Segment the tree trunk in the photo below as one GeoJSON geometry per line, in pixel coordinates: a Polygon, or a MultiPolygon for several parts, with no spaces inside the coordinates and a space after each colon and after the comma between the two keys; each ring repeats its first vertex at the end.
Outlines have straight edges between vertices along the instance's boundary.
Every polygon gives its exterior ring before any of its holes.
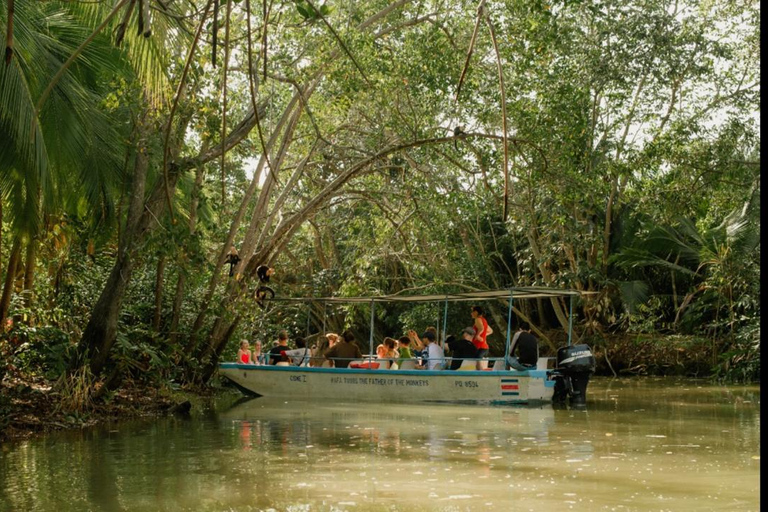
{"type": "MultiPolygon", "coordinates": [[[[180,267],[173,302],[171,320],[169,330],[169,343],[174,346],[179,332],[177,332],[179,323],[186,282],[186,274],[185,269],[180,267]]],[[[198,206],[199,206],[200,192],[204,177],[204,166],[199,166],[196,168],[195,179],[191,193],[190,208],[188,226],[190,235],[194,234],[196,230],[198,206]]],[[[204,150],[207,149],[207,139],[204,143],[204,150]]],[[[187,261],[182,253],[181,261],[187,261]]],[[[182,248],[182,251],[187,250],[189,248],[182,248]]]]}
{"type": "Polygon", "coordinates": [[[186,282],[186,276],[184,269],[180,268],[175,290],[174,298],[172,308],[172,314],[169,329],[169,344],[174,345],[178,337],[178,328],[181,312],[181,308],[183,300],[186,282]]]}
{"type": "Polygon", "coordinates": [[[2,234],[3,218],[2,197],[2,195],[0,195],[0,268],[2,268],[2,255],[3,239],[2,234]]]}
{"type": "MultiPolygon", "coordinates": [[[[341,180],[334,180],[319,197],[312,201],[298,214],[294,214],[288,222],[282,222],[276,229],[276,233],[269,236],[269,240],[264,240],[270,226],[266,213],[273,190],[277,165],[273,161],[271,171],[263,187],[247,233],[240,253],[242,260],[237,271],[247,278],[253,276],[258,265],[264,262],[277,246],[289,239],[299,224],[311,216],[329,196],[361,170],[371,164],[375,160],[367,160],[351,172],[347,172],[341,180]],[[257,231],[262,233],[256,238],[257,231]]],[[[207,289],[191,331],[188,346],[199,353],[214,351],[214,358],[221,351],[211,347],[215,342],[214,332],[209,335],[206,347],[198,347],[197,337],[202,328],[219,280],[219,270],[233,241],[240,224],[245,207],[251,199],[253,192],[253,181],[231,225],[228,237],[219,254],[215,271],[207,289]]],[[[297,91],[284,111],[278,128],[275,129],[265,151],[271,151],[284,123],[293,116],[298,116],[303,110],[306,99],[303,95],[311,93],[326,73],[328,68],[321,68],[309,81],[304,91],[296,84],[297,91]],[[295,106],[300,99],[301,105],[295,106]]],[[[359,25],[358,29],[363,31],[372,27],[376,21],[405,4],[408,0],[399,0],[389,5],[359,25]]],[[[243,282],[228,285],[228,296],[235,297],[242,292],[243,282]]],[[[294,128],[285,128],[280,154],[284,154],[294,128]]],[[[263,154],[253,178],[255,182],[266,161],[263,154]]],[[[328,64],[341,54],[337,51],[332,53],[327,60],[328,64]]],[[[387,30],[376,33],[376,37],[381,37],[386,34],[387,30]]],[[[403,149],[417,145],[406,144],[396,149],[403,149]]]]}
{"type": "Polygon", "coordinates": [[[115,340],[123,298],[131,278],[134,265],[134,253],[139,233],[140,220],[144,212],[146,183],[149,161],[147,150],[147,136],[149,132],[149,121],[146,119],[139,122],[137,129],[138,135],[127,217],[122,237],[120,241],[116,260],[106,284],[92,312],[78,346],[77,356],[73,361],[74,365],[72,369],[79,367],[86,359],[90,359],[90,365],[93,376],[98,376],[107,362],[111,348],[115,340]]]}
{"type": "Polygon", "coordinates": [[[239,325],[242,317],[238,316],[224,329],[223,326],[223,321],[220,325],[215,337],[211,336],[212,345],[210,358],[204,362],[204,365],[196,380],[202,384],[206,384],[213,375],[217,368],[218,362],[223,351],[232,335],[239,325]]]}
{"type": "MultiPolygon", "coordinates": [[[[200,309],[191,329],[187,348],[191,352],[197,349],[197,337],[202,328],[220,277],[220,268],[224,263],[225,258],[230,246],[233,244],[235,236],[245,215],[247,207],[256,191],[261,172],[266,162],[266,157],[262,155],[250,185],[243,197],[237,212],[232,221],[227,238],[220,252],[206,292],[201,302],[200,309]]],[[[260,209],[262,202],[268,203],[278,170],[277,164],[271,159],[272,167],[262,188],[256,208],[252,216],[255,222],[267,214],[260,209]]],[[[292,111],[296,105],[300,105],[298,93],[296,93],[287,107],[275,130],[267,144],[267,151],[271,151],[278,138],[283,126],[296,114],[292,111]]],[[[253,251],[248,246],[250,238],[247,234],[241,247],[240,254],[244,261],[240,263],[239,267],[244,269],[247,259],[253,251]]],[[[292,134],[293,130],[288,128],[283,135],[284,140],[292,134]]],[[[291,128],[296,128],[294,123],[291,128]]],[[[297,110],[301,112],[301,107],[297,110]]]]}
{"type": "Polygon", "coordinates": [[[37,248],[37,240],[33,237],[27,245],[26,252],[23,289],[26,292],[25,297],[25,304],[27,308],[31,308],[32,304],[36,262],[37,248]]]}
{"type": "Polygon", "coordinates": [[[152,328],[155,333],[159,332],[160,328],[162,308],[163,288],[164,274],[166,262],[166,255],[160,255],[157,262],[155,289],[155,305],[152,328]]]}
{"type": "MultiPolygon", "coordinates": [[[[547,283],[551,283],[555,280],[553,274],[542,260],[541,253],[538,243],[538,234],[535,226],[528,229],[527,237],[536,261],[540,262],[537,266],[543,277],[547,283]]],[[[557,297],[552,297],[549,299],[556,316],[560,324],[563,329],[568,329],[569,323],[568,318],[563,309],[557,297]]]]}
{"type": "Polygon", "coordinates": [[[4,326],[7,317],[14,288],[18,265],[21,253],[21,240],[19,236],[15,236],[14,243],[9,258],[7,271],[2,296],[0,299],[0,325],[4,326]]]}
{"type": "MultiPolygon", "coordinates": [[[[102,370],[115,339],[118,316],[122,303],[123,297],[132,274],[135,254],[141,244],[157,225],[156,220],[161,217],[166,206],[165,189],[173,190],[181,174],[218,157],[222,151],[231,149],[246,137],[255,124],[253,113],[249,114],[229,135],[227,139],[213,149],[202,153],[195,157],[169,162],[167,175],[169,181],[166,185],[162,173],[154,184],[148,198],[144,201],[144,193],[148,163],[146,136],[149,130],[147,126],[139,126],[140,139],[137,143],[137,154],[128,214],[115,265],[102,293],[92,312],[88,323],[79,344],[77,357],[73,359],[73,370],[83,362],[86,357],[90,357],[92,374],[96,375],[102,370]]],[[[179,134],[184,134],[189,118],[180,123],[179,134]]],[[[180,147],[178,144],[174,150],[177,155],[180,147]]]]}

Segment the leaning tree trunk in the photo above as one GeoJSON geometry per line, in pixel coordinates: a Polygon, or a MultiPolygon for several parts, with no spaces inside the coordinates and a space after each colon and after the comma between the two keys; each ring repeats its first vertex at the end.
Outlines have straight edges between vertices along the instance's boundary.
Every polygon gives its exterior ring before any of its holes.
{"type": "Polygon", "coordinates": [[[90,360],[91,372],[95,375],[99,375],[107,362],[111,348],[116,338],[118,318],[125,292],[131,279],[134,263],[132,255],[128,253],[119,255],[102,292],[96,304],[91,312],[91,316],[78,346],[78,355],[74,360],[76,367],[84,363],[86,359],[90,360]]]}
{"type": "Polygon", "coordinates": [[[32,237],[28,243],[26,248],[26,252],[23,289],[25,293],[25,304],[27,308],[31,307],[33,299],[33,289],[34,285],[37,250],[38,244],[36,238],[32,237]]]}
{"type": "MultiPolygon", "coordinates": [[[[223,151],[232,149],[246,137],[255,124],[253,112],[249,112],[244,119],[227,137],[223,143],[194,157],[169,162],[167,166],[167,184],[163,175],[156,180],[146,202],[144,196],[148,159],[146,151],[147,145],[143,138],[137,144],[137,148],[144,150],[137,152],[136,169],[125,229],[123,231],[117,260],[91,316],[78,346],[77,356],[73,361],[72,370],[83,363],[86,358],[91,358],[91,370],[95,376],[103,369],[116,336],[117,322],[125,292],[130,281],[136,253],[144,240],[157,226],[156,220],[162,216],[167,205],[165,193],[166,189],[173,190],[179,178],[183,173],[217,158],[223,151]]],[[[185,131],[189,118],[180,123],[177,140],[181,140],[181,136],[185,131]]],[[[148,127],[140,127],[139,131],[146,136],[148,127]]],[[[177,144],[174,152],[177,156],[181,145],[177,144]]]]}
{"type": "Polygon", "coordinates": [[[134,267],[134,250],[138,233],[139,222],[144,211],[145,190],[149,161],[147,150],[147,138],[149,131],[149,120],[139,121],[138,136],[127,218],[119,245],[117,258],[104,288],[91,314],[78,346],[77,356],[73,361],[73,370],[83,364],[86,360],[90,360],[91,371],[94,376],[99,375],[107,362],[111,348],[116,338],[119,316],[123,299],[131,278],[134,267]]]}
{"type": "Polygon", "coordinates": [[[0,195],[0,269],[2,266],[2,249],[3,245],[2,243],[3,239],[2,235],[3,217],[3,210],[2,195],[0,195]]]}
{"type": "MultiPolygon", "coordinates": [[[[198,349],[198,335],[202,328],[210,307],[213,296],[219,283],[220,269],[224,263],[227,252],[233,244],[235,236],[245,215],[248,206],[256,190],[261,172],[267,161],[266,155],[262,155],[249,187],[241,200],[241,203],[231,223],[227,238],[219,253],[215,268],[201,303],[200,309],[193,324],[187,345],[188,352],[192,353],[198,349]]],[[[287,106],[267,145],[267,151],[271,151],[279,136],[285,124],[295,115],[294,108],[300,104],[299,93],[296,93],[287,106]]],[[[272,166],[260,194],[257,204],[257,211],[252,214],[254,218],[264,214],[258,213],[259,206],[265,197],[269,199],[278,169],[276,163],[272,162],[272,166]]],[[[245,259],[248,257],[246,245],[248,241],[247,235],[239,255],[245,259]]],[[[283,138],[289,138],[293,130],[286,129],[283,138]]],[[[240,268],[244,267],[244,262],[240,264],[240,268]]]]}
{"type": "MultiPolygon", "coordinates": [[[[218,281],[218,272],[232,243],[236,229],[242,219],[243,207],[245,203],[241,203],[241,207],[231,226],[229,235],[219,254],[214,275],[211,280],[191,331],[188,345],[190,349],[200,353],[205,352],[216,357],[223,344],[223,336],[216,336],[223,330],[219,328],[213,329],[202,347],[198,347],[198,334],[202,329],[204,321],[209,309],[218,281]]],[[[255,219],[256,226],[251,226],[244,242],[247,246],[240,256],[244,258],[239,267],[239,272],[245,275],[245,281],[255,273],[255,269],[272,251],[275,244],[263,240],[263,237],[253,238],[258,227],[262,227],[262,233],[266,233],[266,222],[259,226],[263,217],[258,212],[267,207],[268,203],[262,202],[261,198],[270,198],[273,190],[267,185],[274,176],[275,166],[271,164],[269,174],[252,219],[255,219]]],[[[299,90],[283,113],[281,124],[291,115],[297,98],[305,102],[306,98],[299,96],[313,90],[328,70],[327,66],[318,71],[309,81],[309,84],[303,92],[298,85],[294,84],[299,90]]],[[[407,0],[397,0],[372,16],[356,27],[361,31],[366,31],[374,26],[377,21],[407,3],[407,0]]],[[[281,233],[271,240],[281,241],[287,232],[292,232],[296,225],[284,225],[277,228],[281,233]]],[[[325,62],[329,64],[341,55],[341,51],[334,51],[325,62]]],[[[272,134],[272,139],[265,150],[269,152],[274,145],[274,137],[281,130],[277,129],[272,134]]],[[[263,155],[254,177],[258,175],[265,161],[263,155]]],[[[238,294],[238,287],[228,287],[230,294],[238,294]]],[[[388,34],[386,30],[377,33],[376,37],[382,37],[388,34]]],[[[310,208],[311,212],[315,211],[319,204],[314,202],[310,208]]],[[[250,188],[246,196],[250,199],[252,192],[250,188]]],[[[293,130],[286,130],[284,137],[290,137],[286,134],[293,130]]],[[[222,332],[231,332],[230,328],[222,332]]],[[[303,110],[303,104],[298,110],[303,110]]],[[[218,318],[215,323],[220,324],[218,318]]]]}
{"type": "Polygon", "coordinates": [[[21,254],[21,240],[19,236],[15,236],[14,243],[9,258],[8,266],[2,296],[0,299],[0,325],[5,325],[5,321],[7,317],[14,288],[17,270],[21,254]]]}
{"type": "Polygon", "coordinates": [[[204,384],[208,382],[216,370],[218,361],[225,346],[239,325],[241,317],[237,316],[232,323],[229,324],[224,332],[219,338],[219,342],[210,357],[205,363],[202,369],[198,375],[198,383],[204,384]]]}
{"type": "Polygon", "coordinates": [[[239,300],[245,295],[243,291],[249,280],[253,278],[259,262],[266,260],[270,254],[276,253],[290,241],[298,229],[347,184],[350,180],[377,170],[376,164],[389,155],[412,148],[449,143],[454,141],[455,137],[441,137],[437,138],[413,141],[385,148],[377,154],[361,160],[337,176],[305,204],[291,215],[283,219],[280,223],[252,256],[243,270],[244,277],[235,285],[231,286],[226,300],[210,334],[198,352],[200,360],[204,360],[206,369],[210,364],[214,368],[233,328],[240,320],[240,316],[235,316],[233,321],[226,320],[239,300]]]}

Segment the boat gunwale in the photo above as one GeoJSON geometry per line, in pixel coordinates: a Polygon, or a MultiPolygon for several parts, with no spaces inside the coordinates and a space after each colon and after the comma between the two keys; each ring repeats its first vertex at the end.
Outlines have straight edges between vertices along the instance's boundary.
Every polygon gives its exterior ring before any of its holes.
{"type": "Polygon", "coordinates": [[[243,364],[233,362],[219,363],[219,369],[230,369],[254,371],[275,371],[309,373],[326,373],[358,375],[363,374],[371,374],[384,376],[389,375],[428,376],[463,377],[527,377],[548,379],[555,372],[550,369],[534,369],[522,371],[514,370],[456,370],[396,369],[346,368],[310,367],[243,364]]]}

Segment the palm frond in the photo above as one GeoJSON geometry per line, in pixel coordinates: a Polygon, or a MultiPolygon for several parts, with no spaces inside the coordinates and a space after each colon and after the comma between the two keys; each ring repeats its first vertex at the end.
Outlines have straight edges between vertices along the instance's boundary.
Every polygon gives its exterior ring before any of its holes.
{"type": "Polygon", "coordinates": [[[647,301],[649,296],[650,288],[647,283],[635,280],[637,281],[626,281],[616,283],[619,289],[623,301],[627,306],[630,312],[634,313],[638,305],[647,301]]]}
{"type": "Polygon", "coordinates": [[[657,266],[662,267],[688,275],[697,275],[697,272],[686,267],[667,260],[648,251],[634,248],[628,248],[618,254],[612,261],[620,267],[625,268],[648,267],[657,266]]]}

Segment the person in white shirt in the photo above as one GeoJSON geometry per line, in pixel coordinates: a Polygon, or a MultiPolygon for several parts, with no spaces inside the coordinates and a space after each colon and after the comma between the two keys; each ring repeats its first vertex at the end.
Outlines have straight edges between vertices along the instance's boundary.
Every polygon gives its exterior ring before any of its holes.
{"type": "Polygon", "coordinates": [[[421,367],[430,370],[442,370],[445,366],[445,360],[444,351],[442,347],[436,343],[436,338],[435,333],[431,330],[426,330],[421,336],[421,341],[424,345],[424,348],[422,352],[423,356],[426,356],[426,365],[421,367]]]}
{"type": "Polygon", "coordinates": [[[298,366],[308,366],[311,358],[311,351],[306,345],[306,341],[302,338],[298,338],[295,343],[297,348],[285,352],[290,359],[292,364],[298,366]]]}

